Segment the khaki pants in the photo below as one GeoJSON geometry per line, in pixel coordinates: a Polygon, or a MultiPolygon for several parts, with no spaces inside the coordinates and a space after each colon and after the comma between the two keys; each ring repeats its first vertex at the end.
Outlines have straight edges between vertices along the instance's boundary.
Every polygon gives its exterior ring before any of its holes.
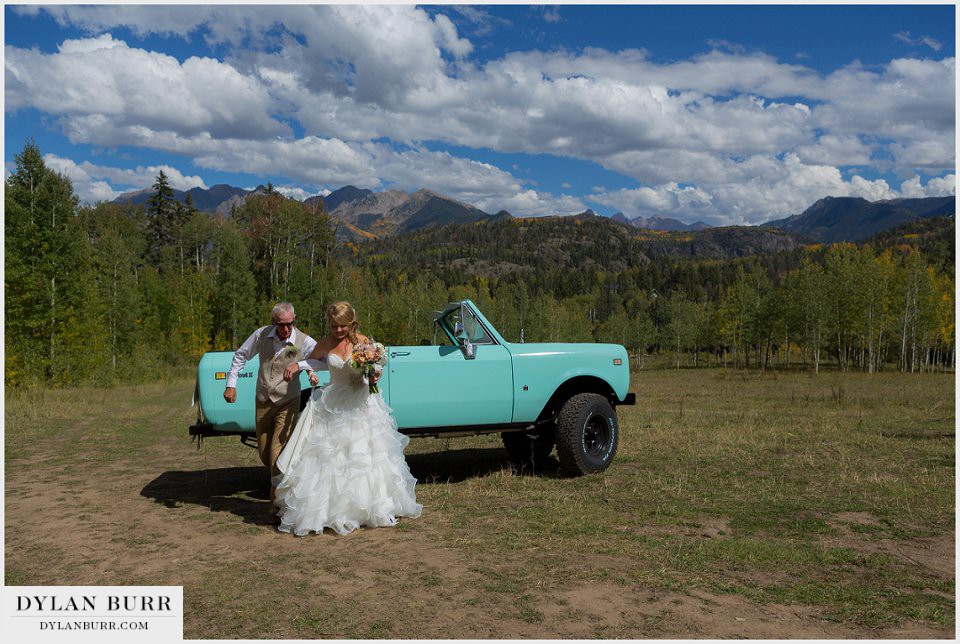
{"type": "MultiPolygon", "coordinates": [[[[294,398],[274,404],[270,401],[262,402],[258,399],[256,405],[256,434],[260,459],[270,472],[271,479],[280,473],[276,466],[277,459],[290,437],[296,424],[299,408],[299,395],[294,398]]],[[[275,490],[271,482],[270,497],[271,505],[274,500],[275,490]]]]}

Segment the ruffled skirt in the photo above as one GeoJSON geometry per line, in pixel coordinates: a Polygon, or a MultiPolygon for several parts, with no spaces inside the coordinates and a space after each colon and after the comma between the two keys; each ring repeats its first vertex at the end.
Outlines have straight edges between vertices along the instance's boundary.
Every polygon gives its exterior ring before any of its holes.
{"type": "Polygon", "coordinates": [[[300,536],[330,528],[342,536],[362,526],[378,527],[395,525],[399,516],[415,518],[421,514],[422,506],[415,501],[415,481],[404,459],[403,451],[410,439],[400,433],[388,407],[379,395],[368,395],[365,389],[332,384],[321,391],[315,391],[300,417],[293,433],[277,462],[281,474],[274,477],[275,499],[281,522],[277,529],[300,536]]]}

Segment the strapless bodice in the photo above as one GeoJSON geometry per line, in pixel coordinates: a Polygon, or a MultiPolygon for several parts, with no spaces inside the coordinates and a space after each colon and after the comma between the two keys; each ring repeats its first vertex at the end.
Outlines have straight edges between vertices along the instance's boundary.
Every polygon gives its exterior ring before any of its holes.
{"type": "Polygon", "coordinates": [[[358,387],[364,384],[362,374],[355,370],[349,366],[349,361],[345,361],[336,354],[330,353],[327,357],[327,361],[330,374],[330,380],[331,384],[335,383],[353,387],[358,387]]]}
{"type": "Polygon", "coordinates": [[[350,367],[349,362],[344,360],[337,355],[332,353],[327,356],[327,363],[330,375],[330,383],[319,392],[320,402],[331,412],[345,411],[358,408],[367,404],[369,395],[369,388],[361,373],[350,367]]]}

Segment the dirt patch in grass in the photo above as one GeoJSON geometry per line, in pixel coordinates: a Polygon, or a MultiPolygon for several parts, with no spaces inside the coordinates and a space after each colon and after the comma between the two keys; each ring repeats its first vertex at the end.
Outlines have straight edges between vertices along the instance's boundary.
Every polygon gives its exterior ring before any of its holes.
{"type": "Polygon", "coordinates": [[[541,608],[547,621],[559,621],[576,614],[580,623],[563,636],[584,639],[599,637],[747,639],[832,639],[920,637],[944,637],[946,632],[923,628],[901,627],[872,630],[852,627],[823,619],[818,611],[808,606],[759,605],[736,595],[719,595],[698,590],[685,594],[666,592],[661,593],[613,584],[599,583],[559,592],[555,603],[541,608]]]}
{"type": "Polygon", "coordinates": [[[671,536],[698,539],[719,539],[728,538],[734,534],[728,518],[702,517],[694,520],[683,521],[676,525],[648,525],[631,528],[627,526],[621,526],[617,528],[624,531],[631,531],[635,534],[644,536],[657,537],[671,536]]]}
{"type": "Polygon", "coordinates": [[[833,548],[846,548],[858,553],[868,555],[878,554],[887,555],[902,562],[925,568],[934,576],[947,580],[954,580],[956,571],[955,563],[956,539],[954,530],[934,537],[914,537],[909,540],[900,540],[883,537],[883,525],[876,517],[864,512],[837,513],[826,521],[835,533],[821,536],[820,542],[823,546],[833,548]]]}
{"type": "Polygon", "coordinates": [[[815,608],[797,605],[757,604],[737,595],[719,595],[700,590],[683,594],[672,592],[653,592],[639,588],[606,583],[596,583],[558,592],[540,607],[546,623],[564,622],[575,616],[575,624],[570,624],[563,637],[586,639],[599,637],[614,638],[639,638],[784,639],[838,639],[859,638],[946,637],[948,631],[925,628],[897,627],[878,629],[855,628],[824,619],[815,608]]]}

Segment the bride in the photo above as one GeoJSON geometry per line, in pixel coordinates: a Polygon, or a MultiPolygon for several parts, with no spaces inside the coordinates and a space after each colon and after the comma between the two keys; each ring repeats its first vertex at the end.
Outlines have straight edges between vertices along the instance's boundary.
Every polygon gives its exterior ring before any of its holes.
{"type": "MultiPolygon", "coordinates": [[[[417,518],[423,507],[415,501],[415,481],[402,455],[410,439],[400,433],[389,409],[379,394],[370,394],[367,381],[348,365],[354,346],[370,341],[357,332],[359,327],[353,306],[346,302],[336,302],[325,311],[330,334],[319,341],[309,359],[325,358],[330,372],[330,385],[314,391],[277,463],[280,474],[273,479],[280,522],[277,530],[302,535],[330,528],[342,536],[362,526],[391,526],[402,516],[417,518]]],[[[295,363],[288,370],[291,377],[298,368],[295,363]]],[[[310,372],[311,382],[317,377],[310,372]]]]}

